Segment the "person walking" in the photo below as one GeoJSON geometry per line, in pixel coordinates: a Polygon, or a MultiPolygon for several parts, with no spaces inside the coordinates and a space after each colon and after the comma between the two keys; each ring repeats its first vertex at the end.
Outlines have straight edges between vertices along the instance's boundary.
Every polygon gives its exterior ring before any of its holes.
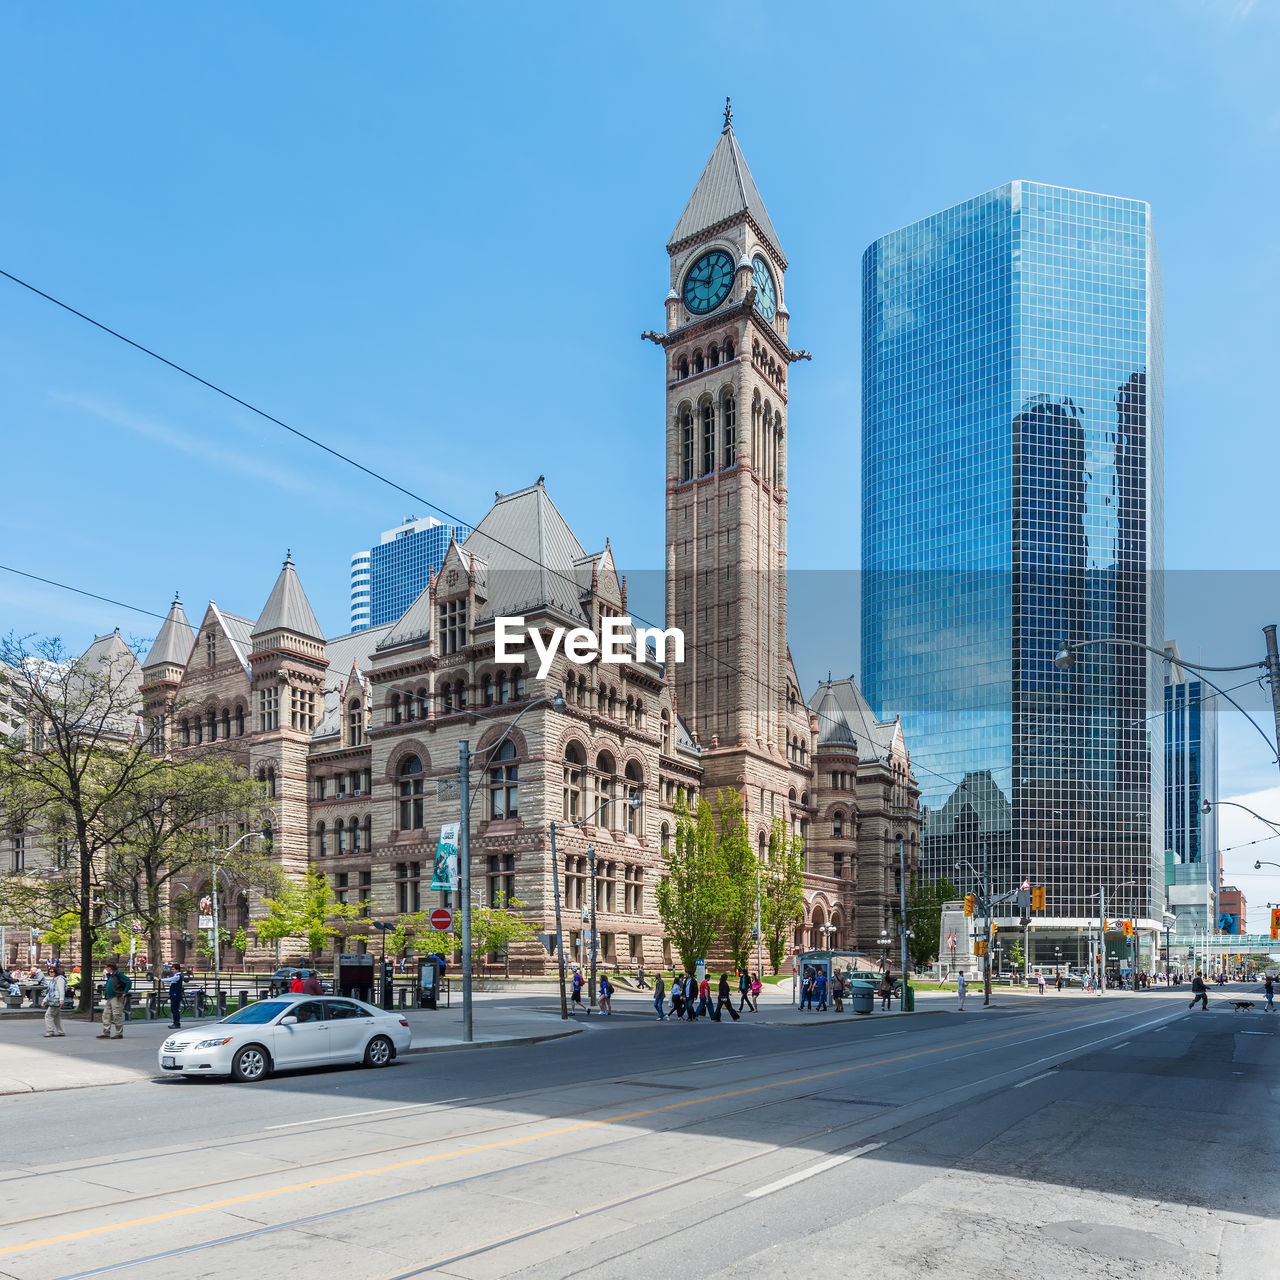
{"type": "Polygon", "coordinates": [[[121,973],[114,962],[108,962],[104,967],[105,978],[102,1023],[103,1029],[97,1038],[110,1039],[123,1039],[123,1018],[125,998],[131,987],[131,983],[127,976],[121,973]],[[117,1029],[112,1033],[113,1026],[117,1029]]]}
{"type": "Polygon", "coordinates": [[[1197,970],[1192,982],[1192,999],[1189,1005],[1189,1010],[1194,1008],[1197,1002],[1201,1003],[1202,1011],[1207,1011],[1207,989],[1201,971],[1197,970]]]}
{"type": "Polygon", "coordinates": [[[837,970],[833,975],[831,989],[834,1011],[838,1013],[843,1013],[843,1002],[845,991],[843,974],[837,970]]]}
{"type": "Polygon", "coordinates": [[[733,1021],[739,1020],[739,1014],[733,1008],[727,972],[722,972],[718,986],[718,997],[715,1015],[718,1021],[723,1011],[727,1009],[733,1021]]]}
{"type": "Polygon", "coordinates": [[[648,985],[645,980],[645,970],[643,962],[639,962],[637,972],[637,989],[648,989],[648,985]]]}
{"type": "Polygon", "coordinates": [[[1265,1000],[1265,1011],[1270,1012],[1274,1012],[1274,981],[1272,976],[1269,972],[1265,978],[1264,986],[1265,1000]]]}
{"type": "Polygon", "coordinates": [[[303,983],[306,971],[300,969],[291,980],[289,990],[290,994],[299,994],[303,992],[303,983]]]}
{"type": "Polygon", "coordinates": [[[1042,996],[1045,994],[1046,986],[1044,973],[1041,970],[1037,975],[1038,994],[1042,996]]]}
{"type": "Polygon", "coordinates": [[[654,977],[654,998],[653,1002],[657,1015],[658,1020],[666,1020],[666,1015],[664,1007],[665,995],[665,983],[661,970],[654,977]]]}
{"type": "Polygon", "coordinates": [[[818,968],[815,977],[815,993],[817,1000],[817,1011],[827,1011],[827,998],[828,980],[826,968],[818,968]]]}
{"type": "Polygon", "coordinates": [[[752,1012],[758,1012],[758,999],[762,989],[762,985],[758,975],[753,972],[750,976],[749,990],[750,1006],[752,1012]]]}
{"type": "Polygon", "coordinates": [[[571,1009],[575,1014],[579,1007],[583,1008],[584,1012],[588,1012],[582,1000],[583,980],[581,970],[575,967],[572,982],[572,996],[571,1009]]]}
{"type": "Polygon", "coordinates": [[[882,1011],[889,1011],[893,992],[893,983],[891,971],[887,970],[883,974],[879,990],[882,1011]]]}
{"type": "Polygon", "coordinates": [[[692,1022],[696,1021],[698,1016],[698,1005],[699,985],[696,974],[686,974],[686,1020],[692,1022]]]}
{"type": "Polygon", "coordinates": [[[322,984],[315,969],[311,969],[304,972],[301,988],[302,993],[317,996],[324,994],[322,984]]]}
{"type": "Polygon", "coordinates": [[[671,1015],[673,1019],[678,1021],[683,1020],[684,1014],[685,988],[684,974],[675,972],[671,988],[671,1015]]]}
{"type": "Polygon", "coordinates": [[[958,1011],[964,1010],[967,987],[966,977],[963,971],[957,973],[958,1011]]]}
{"type": "Polygon", "coordinates": [[[175,962],[171,967],[171,972],[167,980],[168,988],[168,998],[171,1015],[170,1029],[181,1029],[181,1012],[184,995],[184,977],[181,965],[175,962]]]}
{"type": "Polygon", "coordinates": [[[812,969],[808,966],[804,967],[801,985],[801,998],[799,1007],[801,1011],[812,1005],[813,989],[813,980],[812,969]]]}
{"type": "Polygon", "coordinates": [[[66,977],[60,964],[54,964],[50,969],[45,990],[44,1003],[46,1010],[44,1020],[45,1028],[44,1037],[65,1036],[61,1020],[62,1006],[66,996],[66,977]]]}
{"type": "Polygon", "coordinates": [[[599,983],[598,1000],[599,1007],[601,1012],[611,1015],[611,997],[613,993],[613,988],[609,982],[606,975],[601,974],[599,983]]]}
{"type": "Polygon", "coordinates": [[[698,992],[699,996],[698,1012],[699,1016],[713,1017],[713,1009],[709,981],[704,972],[704,976],[699,986],[698,992]]]}
{"type": "Polygon", "coordinates": [[[1056,974],[1056,989],[1058,993],[1061,993],[1063,986],[1063,976],[1059,970],[1056,974]]]}

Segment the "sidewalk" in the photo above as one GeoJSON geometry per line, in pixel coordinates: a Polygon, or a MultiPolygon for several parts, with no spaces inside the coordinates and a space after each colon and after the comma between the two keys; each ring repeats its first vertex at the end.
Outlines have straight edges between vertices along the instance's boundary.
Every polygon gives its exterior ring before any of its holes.
{"type": "MultiPolygon", "coordinates": [[[[169,1030],[166,1020],[129,1022],[123,1041],[98,1040],[100,1025],[64,1013],[65,1038],[44,1039],[42,1019],[10,1018],[0,1028],[0,1095],[129,1083],[158,1077],[157,1053],[169,1030]]],[[[462,1040],[462,1013],[458,1002],[451,1008],[403,1011],[414,1033],[410,1054],[523,1046],[578,1034],[582,1027],[562,1024],[533,1009],[488,1008],[491,1002],[476,998],[473,1010],[474,1040],[468,1044],[462,1040]]],[[[214,1019],[185,1019],[184,1027],[209,1025],[214,1019]]]]}

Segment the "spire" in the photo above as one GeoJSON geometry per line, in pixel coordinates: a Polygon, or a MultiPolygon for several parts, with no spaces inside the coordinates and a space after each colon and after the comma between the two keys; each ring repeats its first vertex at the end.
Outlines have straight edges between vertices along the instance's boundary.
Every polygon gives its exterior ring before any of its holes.
{"type": "Polygon", "coordinates": [[[252,632],[254,637],[278,630],[287,630],[303,637],[323,643],[323,634],[298,577],[291,554],[287,553],[283,566],[267,602],[252,632]]]}
{"type": "Polygon", "coordinates": [[[144,670],[165,664],[185,667],[196,642],[196,638],[183,609],[179,596],[176,592],[174,600],[158,634],[144,662],[144,670]]]}
{"type": "Polygon", "coordinates": [[[761,235],[776,252],[785,268],[786,257],[732,128],[732,110],[726,98],[724,128],[696,186],[668,242],[668,250],[720,223],[745,214],[754,222],[761,235]]]}

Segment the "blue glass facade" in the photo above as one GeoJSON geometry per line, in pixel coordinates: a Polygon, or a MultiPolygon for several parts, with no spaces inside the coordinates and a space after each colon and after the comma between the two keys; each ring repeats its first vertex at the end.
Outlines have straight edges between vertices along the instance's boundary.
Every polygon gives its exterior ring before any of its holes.
{"type": "Polygon", "coordinates": [[[1164,791],[1166,882],[1179,936],[1215,928],[1215,909],[1219,884],[1217,808],[1206,814],[1201,810],[1205,799],[1215,806],[1218,796],[1217,728],[1216,697],[1198,679],[1168,680],[1164,688],[1164,721],[1165,774],[1164,791]]]}
{"type": "Polygon", "coordinates": [[[451,540],[464,541],[471,533],[471,528],[417,520],[384,536],[384,540],[370,549],[369,576],[369,625],[375,627],[398,620],[427,585],[431,570],[439,571],[451,540]]]}
{"type": "Polygon", "coordinates": [[[1116,907],[1147,918],[1163,899],[1161,752],[1151,750],[1162,729],[1161,675],[1132,644],[1091,647],[1064,673],[1052,661],[1061,642],[1107,635],[1162,646],[1162,444],[1160,280],[1148,204],[1017,180],[877,240],[864,254],[862,681],[871,705],[901,712],[926,810],[921,862],[925,874],[967,881],[955,861],[989,862],[996,888],[1016,888],[1025,876],[1046,887],[1050,917],[1095,917],[1099,884],[1116,907]]]}

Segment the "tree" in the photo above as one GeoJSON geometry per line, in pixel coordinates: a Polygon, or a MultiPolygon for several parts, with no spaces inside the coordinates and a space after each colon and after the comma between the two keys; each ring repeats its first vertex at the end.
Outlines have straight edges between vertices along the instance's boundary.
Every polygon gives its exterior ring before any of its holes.
{"type": "Polygon", "coordinates": [[[761,928],[773,972],[779,972],[795,927],[804,917],[803,866],[804,847],[800,836],[788,837],[783,819],[775,818],[772,825],[766,855],[760,869],[761,928]]]}
{"type": "Polygon", "coordinates": [[[304,939],[308,955],[314,962],[322,951],[343,933],[342,924],[362,918],[359,905],[338,901],[326,875],[318,868],[310,867],[301,881],[283,880],[276,896],[264,898],[268,916],[259,924],[258,933],[260,940],[278,942],[286,938],[304,939]]]}
{"type": "MultiPolygon", "coordinates": [[[[169,759],[119,798],[112,810],[112,821],[119,834],[103,861],[103,895],[117,911],[139,922],[147,935],[150,957],[159,962],[162,931],[187,914],[200,880],[214,875],[214,858],[233,841],[232,830],[253,831],[271,818],[262,787],[230,755],[214,752],[176,762],[169,759]]],[[[280,874],[268,854],[254,848],[252,837],[218,859],[219,880],[263,890],[274,888],[280,874]]]]}
{"type": "MultiPolygon", "coordinates": [[[[94,953],[104,855],[122,835],[118,815],[131,807],[125,801],[167,766],[139,717],[141,672],[136,656],[117,634],[92,647],[83,657],[70,654],[56,637],[32,643],[12,633],[0,643],[0,660],[15,672],[25,733],[4,739],[0,749],[0,808],[11,826],[36,829],[59,853],[48,877],[58,883],[51,894],[62,911],[73,910],[79,918],[79,954],[84,965],[94,953]]],[[[81,983],[79,1009],[86,1014],[92,1007],[93,983],[81,983]]]]}
{"type": "Polygon", "coordinates": [[[692,812],[678,796],[675,808],[676,829],[673,840],[663,855],[663,875],[656,888],[658,910],[666,932],[676,949],[687,972],[694,972],[697,960],[706,958],[715,944],[725,907],[725,877],[715,818],[711,805],[699,797],[692,812]]]}
{"type": "Polygon", "coordinates": [[[472,914],[472,947],[473,961],[493,952],[507,953],[513,944],[533,940],[538,936],[535,926],[521,914],[527,904],[518,898],[499,893],[493,905],[481,906],[472,914]]]}
{"type": "Polygon", "coordinates": [[[739,973],[749,970],[752,936],[756,914],[757,860],[739,793],[731,790],[720,792],[717,798],[719,825],[719,848],[721,872],[723,879],[721,927],[733,966],[739,973]]]}
{"type": "Polygon", "coordinates": [[[956,885],[947,878],[927,881],[914,872],[908,880],[907,915],[909,932],[908,951],[913,967],[918,971],[940,957],[942,911],[945,903],[958,895],[956,885]]]}

